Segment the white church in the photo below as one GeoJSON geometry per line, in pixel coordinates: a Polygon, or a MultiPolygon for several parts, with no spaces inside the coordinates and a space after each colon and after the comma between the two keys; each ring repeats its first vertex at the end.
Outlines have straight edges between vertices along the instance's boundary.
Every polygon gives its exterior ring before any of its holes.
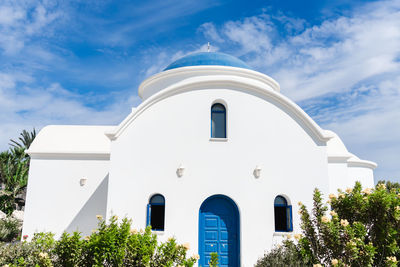
{"type": "Polygon", "coordinates": [[[319,188],[324,194],[337,193],[337,189],[351,187],[359,180],[364,187],[374,187],[373,169],[377,166],[374,162],[359,159],[348,151],[342,141],[334,132],[320,128],[300,107],[281,93],[279,84],[269,76],[253,70],[241,60],[226,54],[213,52],[202,52],[188,55],[172,63],[163,71],[148,78],[139,86],[138,93],[143,101],[119,125],[105,126],[90,126],[50,125],[42,129],[27,152],[31,157],[23,233],[30,237],[37,231],[50,231],[59,236],[62,232],[79,230],[87,236],[97,225],[96,215],[102,215],[106,219],[113,215],[132,218],[134,227],[140,230],[150,225],[160,241],[173,236],[181,243],[190,243],[190,253],[200,254],[199,266],[207,266],[210,252],[219,253],[221,266],[253,266],[262,255],[288,234],[300,232],[297,201],[301,201],[311,208],[313,188],[319,188]]]}

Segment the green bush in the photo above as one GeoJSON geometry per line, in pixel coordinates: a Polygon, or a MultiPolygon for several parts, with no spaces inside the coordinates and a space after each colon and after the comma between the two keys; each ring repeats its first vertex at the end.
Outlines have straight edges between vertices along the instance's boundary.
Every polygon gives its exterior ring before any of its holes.
{"type": "Polygon", "coordinates": [[[209,266],[212,267],[217,267],[219,263],[219,257],[217,253],[215,252],[211,252],[213,253],[210,253],[211,258],[209,262],[209,266]]]}
{"type": "Polygon", "coordinates": [[[389,265],[396,266],[397,259],[400,259],[400,190],[398,185],[388,182],[387,183],[379,182],[374,189],[370,188],[362,189],[360,183],[356,183],[355,187],[346,189],[344,192],[340,191],[338,196],[330,195],[330,204],[333,212],[337,213],[337,217],[348,221],[349,225],[353,228],[361,224],[365,230],[365,239],[363,239],[365,244],[371,244],[374,248],[375,252],[372,265],[376,266],[389,265]]]}
{"type": "Polygon", "coordinates": [[[366,240],[367,231],[364,225],[359,222],[349,223],[347,219],[339,217],[336,211],[332,210],[329,217],[326,213],[329,207],[322,203],[322,195],[320,191],[316,189],[313,198],[314,202],[311,215],[309,214],[305,206],[300,203],[301,225],[304,236],[299,241],[300,251],[304,258],[310,259],[314,264],[335,265],[341,266],[345,265],[352,266],[372,266],[373,260],[375,253],[375,249],[373,245],[366,240]]]}
{"type": "Polygon", "coordinates": [[[258,261],[257,266],[332,266],[397,266],[400,255],[400,190],[397,185],[390,184],[390,189],[383,183],[379,183],[374,189],[370,188],[362,189],[360,183],[356,183],[355,188],[349,188],[344,191],[339,190],[338,195],[330,194],[328,203],[330,207],[322,202],[322,193],[315,188],[313,199],[313,207],[310,214],[304,205],[299,202],[300,210],[302,235],[297,235],[298,242],[285,241],[282,247],[274,249],[258,261]]]}
{"type": "Polygon", "coordinates": [[[14,241],[18,239],[20,234],[21,223],[17,220],[9,216],[3,219],[0,219],[0,242],[10,242],[14,241]]]}
{"type": "Polygon", "coordinates": [[[104,220],[100,220],[98,226],[98,230],[93,232],[90,236],[86,238],[86,244],[85,242],[87,256],[86,257],[86,266],[103,266],[103,264],[113,266],[121,266],[125,257],[126,250],[126,246],[130,232],[131,223],[127,218],[123,219],[121,224],[117,224],[117,216],[112,216],[108,225],[104,220]]]}
{"type": "Polygon", "coordinates": [[[153,255],[154,255],[157,248],[157,239],[155,235],[151,233],[150,227],[147,227],[144,232],[139,232],[135,230],[131,230],[131,234],[128,239],[127,246],[127,253],[124,262],[126,266],[149,266],[153,259],[153,255]]]}
{"type": "Polygon", "coordinates": [[[6,264],[10,266],[35,266],[35,264],[39,260],[33,259],[35,255],[40,252],[35,253],[35,248],[32,243],[28,244],[26,241],[21,243],[2,244],[0,248],[0,266],[5,266],[6,264]]]}
{"type": "Polygon", "coordinates": [[[68,267],[79,266],[83,266],[84,260],[85,243],[82,239],[80,233],[76,232],[69,234],[64,232],[61,237],[55,245],[54,250],[54,254],[57,255],[57,265],[68,267]]]}
{"type": "Polygon", "coordinates": [[[52,262],[51,258],[53,254],[52,252],[55,244],[54,235],[50,233],[37,233],[33,238],[31,242],[25,242],[16,243],[2,244],[0,248],[0,266],[9,265],[10,267],[23,266],[42,266],[40,267],[52,266],[52,262]]]}
{"type": "Polygon", "coordinates": [[[259,259],[254,267],[270,267],[303,266],[314,266],[309,259],[303,258],[301,254],[299,249],[294,242],[288,240],[284,240],[282,244],[276,247],[259,259]]]}
{"type": "Polygon", "coordinates": [[[179,245],[175,242],[177,241],[173,238],[169,238],[167,242],[160,244],[156,249],[155,257],[150,266],[173,266],[175,262],[179,266],[193,266],[196,262],[198,258],[196,256],[186,259],[186,252],[188,248],[187,246],[179,245]]]}
{"type": "Polygon", "coordinates": [[[59,240],[55,240],[53,234],[49,233],[39,233],[34,236],[31,242],[24,241],[20,243],[8,244],[1,245],[0,250],[0,266],[61,266],[65,267],[82,266],[161,266],[182,266],[191,267],[196,263],[199,257],[195,255],[191,257],[186,256],[188,245],[179,245],[174,238],[170,238],[166,242],[158,243],[156,235],[152,233],[150,227],[147,228],[143,231],[137,231],[131,228],[131,221],[125,218],[119,224],[117,217],[113,215],[108,224],[99,216],[99,220],[98,229],[94,230],[92,234],[83,238],[80,233],[76,232],[71,234],[63,233],[59,240]]]}

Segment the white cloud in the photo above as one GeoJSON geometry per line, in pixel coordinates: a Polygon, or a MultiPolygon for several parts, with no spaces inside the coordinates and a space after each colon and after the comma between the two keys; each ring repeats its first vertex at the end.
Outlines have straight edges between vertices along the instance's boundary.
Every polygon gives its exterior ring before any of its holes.
{"type": "Polygon", "coordinates": [[[251,17],[246,19],[243,21],[235,22],[231,21],[226,23],[223,30],[225,35],[233,42],[240,44],[241,49],[241,53],[247,53],[254,52],[259,53],[265,51],[269,51],[272,46],[271,35],[272,37],[275,30],[272,23],[267,19],[255,17],[251,17]]]}
{"type": "Polygon", "coordinates": [[[350,15],[324,21],[319,25],[313,25],[306,27],[304,21],[289,18],[283,15],[273,16],[264,14],[237,21],[230,21],[219,27],[207,26],[215,32],[206,36],[220,36],[229,42],[220,45],[241,57],[256,69],[273,77],[281,84],[282,92],[299,103],[325,128],[335,130],[348,146],[349,150],[363,158],[377,161],[380,166],[376,171],[377,179],[388,178],[400,180],[400,166],[397,161],[400,147],[400,2],[395,0],[370,3],[358,8],[350,15]],[[285,34],[279,33],[278,29],[286,29],[285,34]]]}
{"type": "Polygon", "coordinates": [[[57,19],[63,16],[59,10],[53,10],[49,1],[13,1],[5,0],[0,3],[0,52],[10,55],[14,55],[24,48],[25,44],[31,37],[44,36],[51,33],[52,29],[49,25],[57,19]]]}
{"type": "Polygon", "coordinates": [[[32,87],[29,82],[30,78],[25,75],[0,72],[0,104],[1,108],[0,117],[0,121],[2,126],[0,132],[0,140],[3,140],[0,145],[1,150],[7,149],[7,140],[14,138],[24,129],[31,130],[34,126],[37,130],[46,125],[53,124],[82,124],[117,125],[130,112],[130,108],[137,105],[140,101],[138,97],[134,94],[134,90],[130,93],[125,93],[109,99],[113,104],[104,109],[91,108],[85,105],[85,95],[74,94],[55,83],[51,84],[47,87],[32,87]],[[23,87],[16,87],[19,82],[25,82],[23,87]]]}
{"type": "Polygon", "coordinates": [[[224,41],[219,34],[214,24],[209,22],[201,25],[198,30],[204,34],[207,39],[212,40],[218,43],[220,43],[224,42],[224,41]]]}
{"type": "Polygon", "coordinates": [[[0,25],[5,25],[10,26],[14,24],[19,20],[25,18],[25,12],[22,10],[17,6],[11,6],[5,5],[7,6],[2,6],[2,8],[0,10],[0,25]]]}
{"type": "MultiPolygon", "coordinates": [[[[24,0],[18,1],[6,0],[0,2],[0,121],[1,125],[0,134],[0,151],[8,148],[7,142],[11,138],[16,138],[23,129],[40,128],[49,124],[118,124],[130,111],[131,107],[139,103],[135,88],[117,93],[113,92],[94,93],[90,92],[80,93],[65,88],[58,82],[45,75],[56,68],[61,69],[63,74],[74,75],[79,78],[97,80],[102,74],[98,68],[91,72],[87,71],[65,57],[75,57],[70,50],[57,45],[58,38],[62,35],[55,31],[66,25],[63,20],[68,17],[67,10],[62,3],[54,1],[38,1],[24,0]],[[99,99],[107,97],[107,104],[98,104],[99,99]],[[98,106],[91,105],[96,102],[98,106]],[[95,72],[97,76],[93,78],[95,72]]],[[[127,73],[114,69],[112,74],[120,77],[112,77],[109,72],[106,78],[117,80],[127,73]]],[[[129,69],[131,76],[133,71],[129,69]]]]}

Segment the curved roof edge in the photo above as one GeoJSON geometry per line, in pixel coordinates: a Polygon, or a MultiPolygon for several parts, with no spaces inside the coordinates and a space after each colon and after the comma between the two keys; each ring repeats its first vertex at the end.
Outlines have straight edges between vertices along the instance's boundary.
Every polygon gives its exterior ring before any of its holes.
{"type": "MultiPolygon", "coordinates": [[[[145,99],[146,90],[153,86],[157,86],[159,82],[158,91],[160,91],[176,82],[181,77],[203,76],[221,75],[223,74],[253,79],[266,84],[271,87],[274,91],[280,92],[280,87],[279,83],[269,76],[254,70],[234,67],[228,66],[215,66],[212,65],[208,66],[190,66],[182,68],[173,69],[155,74],[151,76],[145,80],[139,85],[138,94],[142,99],[145,99]],[[169,85],[168,80],[170,80],[169,85]],[[167,83],[167,86],[164,85],[167,83]]],[[[147,93],[148,97],[152,94],[147,93]]]]}
{"type": "Polygon", "coordinates": [[[325,134],[326,133],[332,136],[332,137],[327,143],[327,153],[329,158],[333,158],[340,159],[338,158],[348,159],[352,156],[348,151],[346,147],[340,137],[334,132],[329,130],[325,130],[325,134]]]}
{"type": "Polygon", "coordinates": [[[348,151],[346,147],[340,137],[334,132],[329,130],[324,131],[334,137],[327,142],[327,148],[328,162],[347,163],[348,167],[361,167],[374,169],[378,166],[375,162],[359,159],[358,157],[348,151]]]}
{"type": "Polygon", "coordinates": [[[349,153],[353,156],[351,158],[347,160],[347,162],[349,167],[362,167],[366,168],[375,169],[378,165],[377,163],[370,161],[366,160],[362,160],[358,158],[358,157],[353,154],[349,153]]]}
{"type": "Polygon", "coordinates": [[[302,122],[303,122],[305,127],[310,130],[310,131],[316,139],[322,142],[326,142],[333,137],[328,133],[321,129],[299,106],[289,99],[276,91],[264,87],[258,82],[248,78],[219,75],[215,75],[211,76],[208,76],[206,80],[202,77],[192,77],[176,83],[158,92],[151,96],[139,105],[134,112],[133,112],[112,131],[108,131],[106,134],[112,141],[119,137],[122,133],[135,119],[137,117],[149,107],[165,98],[189,89],[194,86],[193,90],[203,87],[213,85],[230,85],[236,87],[253,91],[273,99],[289,109],[291,113],[302,122]]]}

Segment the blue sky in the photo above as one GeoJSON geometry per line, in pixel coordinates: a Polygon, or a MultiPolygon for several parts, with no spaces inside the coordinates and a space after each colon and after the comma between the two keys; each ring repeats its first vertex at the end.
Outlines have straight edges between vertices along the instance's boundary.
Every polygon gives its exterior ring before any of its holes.
{"type": "Polygon", "coordinates": [[[22,129],[40,128],[49,124],[117,124],[129,113],[132,106],[137,106],[141,101],[137,94],[138,85],[147,77],[161,70],[174,60],[186,54],[197,51],[205,51],[207,42],[211,42],[211,51],[220,51],[239,57],[255,69],[276,79],[281,85],[281,92],[296,102],[324,128],[337,132],[351,152],[362,158],[377,162],[379,166],[375,172],[376,179],[388,179],[400,181],[400,6],[400,1],[343,1],[283,1],[279,0],[231,1],[220,0],[188,1],[175,0],[153,1],[23,1],[2,0],[0,6],[0,147],[6,150],[9,138],[15,138],[22,129]]]}

